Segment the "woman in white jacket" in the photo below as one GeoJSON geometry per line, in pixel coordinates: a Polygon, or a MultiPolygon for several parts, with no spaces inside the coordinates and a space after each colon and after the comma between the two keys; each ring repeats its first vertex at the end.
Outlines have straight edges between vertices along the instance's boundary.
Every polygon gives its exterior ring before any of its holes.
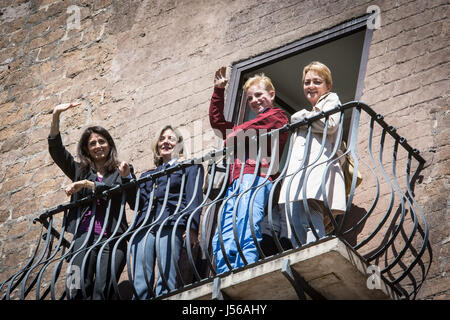
{"type": "MultiPolygon", "coordinates": [[[[326,234],[324,224],[327,225],[330,220],[324,200],[334,216],[344,213],[346,206],[346,201],[344,177],[339,161],[335,161],[328,166],[336,157],[333,153],[336,143],[339,124],[341,112],[329,115],[325,143],[322,149],[323,134],[325,127],[325,118],[315,121],[311,125],[311,137],[308,150],[305,150],[308,144],[308,126],[303,126],[297,129],[295,135],[286,175],[281,188],[279,204],[288,204],[286,211],[291,217],[296,236],[291,231],[291,240],[296,247],[298,238],[302,245],[317,240],[309,222],[308,213],[316,234],[321,238],[326,234]],[[326,179],[325,188],[325,198],[321,187],[324,174],[326,179]]],[[[312,111],[304,109],[292,115],[291,124],[306,117],[310,117],[318,113],[332,109],[337,105],[340,105],[340,101],[336,93],[331,92],[332,84],[331,72],[328,67],[319,62],[312,62],[304,68],[302,82],[305,96],[312,106],[312,111]]]]}

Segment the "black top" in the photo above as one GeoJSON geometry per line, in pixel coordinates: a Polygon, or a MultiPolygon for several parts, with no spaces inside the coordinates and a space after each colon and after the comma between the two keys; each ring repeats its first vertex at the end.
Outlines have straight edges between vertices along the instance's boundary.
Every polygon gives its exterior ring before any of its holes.
{"type": "MultiPolygon", "coordinates": [[[[101,193],[105,190],[115,185],[126,183],[130,181],[129,177],[125,178],[121,177],[117,170],[110,172],[104,174],[102,182],[97,182],[97,174],[91,167],[87,170],[81,170],[80,164],[74,160],[73,156],[68,152],[62,143],[61,135],[59,134],[53,138],[48,137],[49,151],[52,158],[65,174],[74,182],[86,179],[95,183],[95,195],[100,198],[101,204],[106,208],[108,204],[108,199],[102,198],[101,193]]],[[[106,230],[109,235],[115,230],[119,217],[121,201],[121,193],[111,195],[112,201],[106,230]]],[[[76,221],[80,217],[92,207],[89,203],[79,208],[73,208],[68,211],[66,230],[71,233],[75,233],[76,221]]],[[[71,202],[84,198],[93,193],[90,189],[84,188],[71,196],[71,202]]],[[[136,188],[131,188],[126,190],[126,200],[131,206],[134,202],[134,198],[136,195],[136,188]]],[[[128,226],[124,212],[121,219],[118,231],[119,234],[124,232],[128,226]]],[[[135,179],[133,167],[130,165],[132,179],[135,179]]]]}

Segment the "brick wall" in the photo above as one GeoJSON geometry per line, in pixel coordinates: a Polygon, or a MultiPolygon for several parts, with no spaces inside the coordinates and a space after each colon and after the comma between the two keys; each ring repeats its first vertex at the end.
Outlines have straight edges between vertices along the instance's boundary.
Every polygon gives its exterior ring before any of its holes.
{"type": "Polygon", "coordinates": [[[419,149],[426,160],[425,168],[421,173],[423,180],[415,183],[415,196],[426,215],[430,230],[430,241],[433,252],[431,268],[428,277],[420,292],[419,298],[449,299],[449,237],[450,233],[448,211],[449,191],[448,180],[450,168],[448,147],[449,141],[449,122],[448,103],[449,73],[448,6],[445,2],[433,1],[426,3],[422,1],[407,2],[390,8],[380,2],[382,13],[382,28],[374,32],[368,62],[364,93],[362,100],[384,116],[387,123],[396,127],[399,134],[405,137],[412,146],[419,149]]]}
{"type": "Polygon", "coordinates": [[[53,105],[78,99],[83,101],[84,108],[72,110],[63,115],[61,125],[63,140],[71,152],[75,152],[76,143],[85,125],[96,123],[108,128],[116,140],[120,157],[133,163],[138,175],[153,166],[150,144],[154,132],[165,123],[180,126],[194,155],[198,155],[212,146],[213,141],[207,115],[214,71],[221,65],[227,65],[263,53],[366,13],[367,6],[375,4],[381,8],[382,26],[373,34],[362,100],[380,113],[406,137],[411,145],[420,149],[427,161],[422,182],[416,185],[416,198],[426,214],[430,225],[433,262],[429,276],[421,291],[421,298],[450,299],[449,262],[448,177],[449,173],[448,48],[448,1],[321,1],[220,1],[54,0],[1,0],[0,39],[0,282],[16,271],[31,254],[39,230],[31,220],[45,209],[67,201],[62,188],[69,182],[49,158],[46,141],[53,105]],[[68,28],[72,19],[79,12],[80,28],[68,28]],[[68,11],[71,5],[76,5],[76,11],[68,11]]]}

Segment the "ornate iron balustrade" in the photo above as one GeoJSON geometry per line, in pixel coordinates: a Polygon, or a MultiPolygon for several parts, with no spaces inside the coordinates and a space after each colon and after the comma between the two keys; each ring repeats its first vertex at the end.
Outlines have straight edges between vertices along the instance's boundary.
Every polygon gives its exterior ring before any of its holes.
{"type": "MultiPolygon", "coordinates": [[[[327,166],[347,156],[353,159],[355,170],[362,172],[363,182],[356,190],[357,176],[353,176],[345,213],[335,219],[325,202],[333,229],[326,236],[336,236],[350,244],[370,264],[376,265],[387,283],[404,299],[414,299],[426,277],[432,260],[428,226],[424,213],[415,199],[413,189],[425,161],[407,142],[405,138],[398,135],[395,128],[386,123],[382,117],[362,102],[350,102],[268,133],[268,136],[287,131],[291,133],[287,147],[288,156],[273,184],[269,197],[265,222],[267,234],[272,242],[272,250],[267,250],[262,243],[258,242],[251,222],[253,215],[249,215],[251,232],[262,261],[269,255],[281,253],[287,250],[298,250],[302,246],[292,226],[292,214],[287,206],[277,204],[276,186],[292,177],[286,174],[294,137],[293,132],[303,126],[308,133],[307,144],[311,142],[311,123],[324,119],[326,137],[329,115],[341,112],[336,144],[327,166]],[[351,117],[351,125],[347,139],[348,147],[344,153],[338,153],[338,147],[344,136],[344,124],[351,117]],[[280,225],[290,232],[291,243],[280,238],[280,225]]],[[[122,197],[120,215],[125,215],[125,190],[136,187],[136,203],[128,229],[120,234],[116,230],[107,238],[101,237],[91,245],[85,245],[74,251],[71,236],[65,230],[65,222],[69,209],[92,203],[95,216],[95,195],[71,203],[60,205],[41,214],[34,222],[42,225],[33,254],[21,269],[0,285],[1,299],[70,299],[70,285],[74,256],[81,253],[89,253],[96,247],[102,251],[107,244],[113,244],[112,256],[116,256],[118,246],[122,243],[127,244],[126,266],[124,271],[134,292],[132,281],[134,277],[130,249],[131,240],[138,232],[155,233],[158,238],[167,220],[161,221],[160,216],[150,217],[151,202],[145,218],[149,223],[136,226],[139,198],[139,184],[152,180],[198,163],[211,162],[207,191],[202,203],[193,212],[202,211],[198,250],[200,254],[189,245],[185,246],[184,267],[180,268],[177,257],[172,253],[179,282],[177,288],[169,288],[169,293],[178,292],[190,284],[216,277],[215,267],[211,257],[211,234],[215,232],[214,224],[215,216],[219,222],[225,198],[226,180],[212,197],[213,179],[218,170],[215,161],[219,156],[231,154],[231,147],[208,153],[203,157],[185,161],[158,173],[104,191],[102,196],[109,201],[104,224],[108,221],[111,198],[118,195],[122,197]],[[185,272],[190,271],[192,276],[186,280],[185,272]],[[162,223],[159,229],[156,222],[162,223]]],[[[295,174],[303,172],[307,175],[311,168],[320,164],[316,159],[307,166],[300,165],[295,174]]],[[[130,298],[121,291],[118,279],[113,276],[113,288],[121,299],[130,298]]],[[[173,228],[177,229],[181,219],[191,212],[177,208],[178,218],[173,228]]],[[[161,253],[156,245],[156,268],[162,270],[161,253]]],[[[83,275],[86,264],[85,258],[81,270],[81,288],[86,298],[83,275]]],[[[267,177],[263,182],[243,192],[261,188],[268,181],[267,177]]],[[[256,157],[257,169],[261,159],[261,145],[256,157]]],[[[235,218],[233,222],[235,241],[238,237],[235,218]]],[[[272,152],[276,151],[278,139],[273,139],[272,152]]],[[[239,253],[247,265],[238,241],[236,241],[239,253]]],[[[186,232],[186,243],[190,243],[190,233],[186,232]]],[[[115,268],[115,259],[111,259],[111,271],[115,268]]],[[[228,163],[225,170],[228,176],[231,167],[228,163]]],[[[189,215],[188,229],[191,225],[193,215],[189,215]]],[[[162,276],[164,287],[168,288],[167,280],[162,276]]],[[[274,163],[270,163],[269,172],[273,172],[274,163]]],[[[199,178],[195,180],[196,185],[203,183],[199,178]]],[[[185,182],[185,173],[182,177],[182,186],[185,182]]],[[[100,262],[98,257],[96,266],[98,270],[100,262]]],[[[91,222],[89,233],[94,228],[91,222]]],[[[147,274],[147,284],[151,287],[147,274]]],[[[164,298],[164,294],[154,298],[164,298]]],[[[322,139],[322,152],[325,139],[322,139]]],[[[168,193],[166,189],[165,204],[168,193]]]]}

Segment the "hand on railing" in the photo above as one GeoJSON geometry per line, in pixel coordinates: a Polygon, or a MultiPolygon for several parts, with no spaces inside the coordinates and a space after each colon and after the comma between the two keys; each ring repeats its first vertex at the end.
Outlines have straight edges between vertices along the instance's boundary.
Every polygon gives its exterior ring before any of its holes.
{"type": "Polygon", "coordinates": [[[130,166],[126,161],[122,161],[118,166],[117,169],[119,173],[122,177],[128,177],[130,175],[131,169],[130,171],[130,166]]]}
{"type": "Polygon", "coordinates": [[[78,192],[84,188],[87,188],[93,190],[95,187],[94,182],[85,179],[83,180],[77,181],[72,183],[65,188],[65,192],[67,196],[70,196],[78,192]]]}

